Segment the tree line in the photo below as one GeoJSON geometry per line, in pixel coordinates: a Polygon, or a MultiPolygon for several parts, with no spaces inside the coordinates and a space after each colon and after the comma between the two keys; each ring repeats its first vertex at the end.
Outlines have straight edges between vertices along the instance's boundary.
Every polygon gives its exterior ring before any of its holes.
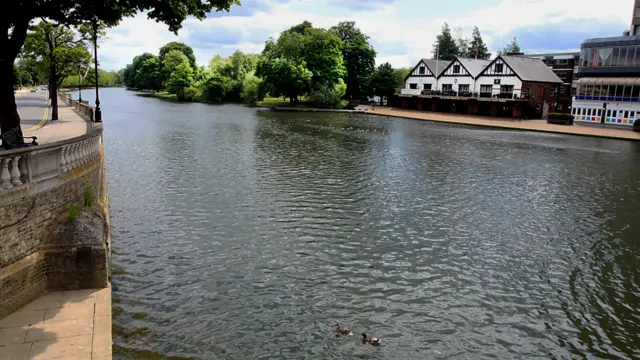
{"type": "Polygon", "coordinates": [[[282,32],[277,39],[269,38],[260,54],[244,53],[238,50],[229,57],[216,56],[210,60],[208,66],[197,66],[193,51],[187,44],[172,42],[160,48],[157,55],[146,53],[136,56],[123,72],[124,82],[127,87],[140,90],[165,91],[174,95],[181,101],[204,101],[216,103],[227,101],[243,101],[248,104],[256,104],[267,96],[284,98],[295,104],[303,97],[315,106],[326,108],[340,107],[344,99],[353,100],[363,100],[372,95],[391,96],[396,88],[401,86],[408,69],[395,69],[387,62],[376,67],[376,52],[369,42],[369,37],[360,30],[354,22],[342,22],[329,29],[315,28],[307,20],[282,32]]]}
{"type": "MultiPolygon", "coordinates": [[[[441,28],[441,32],[437,37],[432,49],[432,58],[440,60],[452,60],[457,57],[465,58],[490,59],[491,55],[486,44],[483,39],[477,26],[475,26],[472,32],[471,38],[464,37],[459,32],[454,38],[450,25],[445,22],[441,28]]],[[[507,43],[499,54],[516,53],[521,51],[515,36],[511,41],[507,43]]]]}

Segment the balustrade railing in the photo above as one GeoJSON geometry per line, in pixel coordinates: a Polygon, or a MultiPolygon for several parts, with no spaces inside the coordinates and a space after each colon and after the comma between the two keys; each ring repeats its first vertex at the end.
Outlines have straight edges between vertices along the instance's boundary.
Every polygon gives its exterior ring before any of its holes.
{"type": "Polygon", "coordinates": [[[81,115],[85,115],[89,121],[93,122],[94,120],[95,107],[91,106],[85,101],[81,102],[77,100],[72,99],[70,95],[66,94],[61,94],[61,98],[69,105],[74,107],[81,115]]]}
{"type": "Polygon", "coordinates": [[[51,178],[71,171],[91,161],[99,155],[102,145],[102,128],[95,128],[91,133],[77,137],[53,143],[31,147],[4,151],[0,151],[0,193],[51,178]]]}

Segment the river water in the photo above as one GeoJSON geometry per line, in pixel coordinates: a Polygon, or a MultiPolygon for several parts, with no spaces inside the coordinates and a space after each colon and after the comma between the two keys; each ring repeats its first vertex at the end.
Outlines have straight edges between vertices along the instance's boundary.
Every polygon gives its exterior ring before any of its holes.
{"type": "Polygon", "coordinates": [[[528,132],[498,130],[352,114],[278,113],[231,105],[182,104],[138,96],[121,88],[101,90],[105,129],[105,146],[113,232],[114,358],[191,357],[206,359],[477,359],[589,358],[628,359],[640,357],[640,145],[629,142],[528,132]],[[354,338],[335,338],[330,327],[338,322],[353,329],[354,338]],[[358,337],[362,333],[383,338],[382,347],[362,346],[358,337]]]}

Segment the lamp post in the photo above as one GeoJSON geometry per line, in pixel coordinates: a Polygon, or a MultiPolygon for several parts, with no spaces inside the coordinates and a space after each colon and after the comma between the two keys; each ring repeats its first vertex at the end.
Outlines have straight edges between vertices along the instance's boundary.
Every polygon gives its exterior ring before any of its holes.
{"type": "Polygon", "coordinates": [[[97,38],[98,24],[97,17],[92,18],[93,32],[94,51],[95,71],[95,83],[96,81],[95,88],[96,92],[95,109],[95,122],[102,122],[102,118],[101,113],[99,97],[98,65],[97,50],[97,38]]]}
{"type": "Polygon", "coordinates": [[[78,82],[79,100],[80,104],[82,101],[81,84],[81,75],[80,77],[81,66],[82,65],[78,64],[78,82]]]}

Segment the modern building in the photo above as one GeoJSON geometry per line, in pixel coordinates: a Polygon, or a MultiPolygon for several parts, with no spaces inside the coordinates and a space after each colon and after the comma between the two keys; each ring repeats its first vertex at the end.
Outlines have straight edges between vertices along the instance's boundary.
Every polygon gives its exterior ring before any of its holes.
{"type": "Polygon", "coordinates": [[[619,37],[588,39],[582,43],[580,56],[578,89],[573,101],[572,112],[575,121],[632,126],[635,119],[640,119],[640,36],[623,36],[619,37]]]}
{"type": "Polygon", "coordinates": [[[545,63],[539,60],[525,57],[500,55],[491,61],[487,60],[456,58],[441,71],[428,71],[431,67],[423,58],[405,80],[405,87],[396,101],[396,106],[414,109],[477,115],[508,117],[523,117],[538,118],[544,116],[557,105],[558,88],[563,83],[545,63]]]}
{"type": "Polygon", "coordinates": [[[640,0],[635,0],[630,31],[630,35],[633,36],[640,36],[640,0]]]}
{"type": "Polygon", "coordinates": [[[562,52],[558,53],[528,54],[522,55],[524,56],[541,60],[564,82],[559,88],[558,100],[554,112],[570,112],[572,98],[577,92],[579,60],[580,58],[580,52],[562,52]]]}

